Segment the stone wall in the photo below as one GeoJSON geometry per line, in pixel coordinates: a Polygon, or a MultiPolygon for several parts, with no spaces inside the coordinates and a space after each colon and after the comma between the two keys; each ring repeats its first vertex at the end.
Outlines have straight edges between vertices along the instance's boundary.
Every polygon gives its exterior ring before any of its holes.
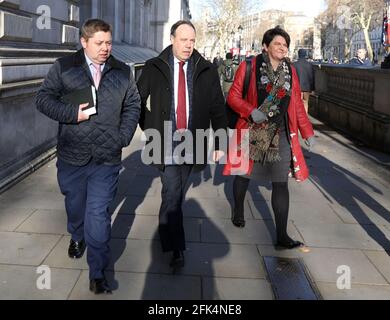
{"type": "Polygon", "coordinates": [[[38,112],[35,106],[35,95],[50,67],[57,58],[75,52],[79,39],[79,15],[78,0],[0,0],[0,191],[11,181],[16,181],[55,154],[57,123],[38,112]]]}
{"type": "Polygon", "coordinates": [[[316,88],[315,93],[310,97],[309,112],[311,115],[323,121],[332,126],[348,133],[364,142],[368,146],[373,147],[385,152],[390,152],[390,70],[386,70],[377,68],[362,68],[346,66],[318,65],[315,72],[315,84],[316,88]]]}

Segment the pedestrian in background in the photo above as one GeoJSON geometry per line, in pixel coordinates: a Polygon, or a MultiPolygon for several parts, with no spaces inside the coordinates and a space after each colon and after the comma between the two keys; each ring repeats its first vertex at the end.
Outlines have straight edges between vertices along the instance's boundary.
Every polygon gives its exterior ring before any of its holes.
{"type": "Polygon", "coordinates": [[[68,252],[68,257],[77,259],[82,257],[86,248],[89,268],[90,290],[96,294],[112,292],[105,278],[105,270],[109,263],[110,256],[111,218],[108,208],[116,193],[121,165],[121,150],[129,144],[136,129],[140,114],[140,98],[130,68],[112,56],[112,27],[100,19],[92,19],[85,22],[81,29],[81,39],[82,49],[69,56],[58,59],[50,69],[36,97],[36,103],[38,110],[59,123],[57,151],[57,178],[62,193],[65,197],[65,206],[68,220],[67,229],[71,236],[68,252]],[[62,97],[84,88],[90,89],[93,85],[97,99],[97,114],[89,115],[83,109],[88,103],[75,104],[63,101],[62,97]]]}
{"type": "Polygon", "coordinates": [[[216,68],[220,68],[218,67],[222,64],[223,60],[222,57],[221,57],[219,52],[217,52],[216,58],[215,56],[213,60],[213,64],[216,68]]]}
{"type": "Polygon", "coordinates": [[[361,48],[357,50],[355,57],[350,60],[349,64],[353,66],[372,66],[372,64],[368,58],[366,56],[367,52],[366,49],[362,48],[361,48]]]}
{"type": "Polygon", "coordinates": [[[277,246],[289,249],[304,245],[301,242],[291,239],[287,232],[289,205],[288,177],[289,173],[299,181],[305,180],[309,174],[298,138],[298,130],[311,149],[314,143],[314,134],[312,126],[304,109],[299,82],[295,69],[286,57],[290,43],[290,37],[283,29],[276,27],[265,32],[262,42],[263,52],[254,58],[251,63],[251,77],[247,97],[243,100],[242,93],[246,68],[246,62],[242,63],[238,70],[227,100],[232,109],[240,115],[229,151],[228,162],[224,168],[223,175],[236,175],[233,184],[234,207],[232,213],[232,222],[236,227],[245,227],[244,212],[244,199],[251,179],[266,181],[272,181],[272,197],[271,202],[275,218],[277,242],[277,246]],[[244,142],[249,140],[249,150],[245,150],[244,142]]]}
{"type": "Polygon", "coordinates": [[[226,54],[226,59],[223,61],[218,70],[222,83],[222,87],[225,98],[226,98],[234,79],[234,77],[239,65],[237,61],[233,59],[232,53],[228,52],[226,54]]]}
{"type": "Polygon", "coordinates": [[[312,64],[308,60],[307,50],[303,49],[298,49],[298,60],[293,64],[296,70],[299,80],[301,91],[301,96],[304,106],[306,113],[308,113],[308,108],[309,98],[311,93],[314,89],[314,69],[312,64]]]}

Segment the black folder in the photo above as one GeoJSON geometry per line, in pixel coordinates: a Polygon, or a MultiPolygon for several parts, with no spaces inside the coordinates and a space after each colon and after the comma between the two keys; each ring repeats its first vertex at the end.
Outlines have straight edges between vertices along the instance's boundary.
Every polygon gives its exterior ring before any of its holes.
{"type": "Polygon", "coordinates": [[[63,102],[78,105],[86,103],[90,103],[89,104],[88,106],[83,108],[82,110],[90,114],[95,114],[96,112],[96,96],[95,89],[93,86],[89,86],[84,88],[73,91],[61,97],[63,102]]]}

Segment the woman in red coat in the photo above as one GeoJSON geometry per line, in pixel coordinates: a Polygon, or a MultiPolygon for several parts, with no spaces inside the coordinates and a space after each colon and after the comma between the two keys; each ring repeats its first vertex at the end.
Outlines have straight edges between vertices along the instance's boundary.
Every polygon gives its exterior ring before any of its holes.
{"type": "Polygon", "coordinates": [[[314,132],[302,103],[299,82],[295,69],[286,58],[290,42],[290,37],[283,29],[276,27],[265,32],[262,43],[263,47],[263,52],[251,60],[251,73],[247,96],[243,99],[242,94],[246,68],[246,62],[242,63],[238,69],[227,99],[229,106],[240,115],[233,138],[229,148],[228,162],[224,168],[224,175],[235,175],[233,189],[235,205],[232,214],[232,223],[239,227],[244,227],[244,200],[250,179],[267,180],[272,181],[272,206],[275,217],[277,240],[277,245],[286,248],[295,248],[304,244],[290,238],[287,233],[287,226],[289,206],[288,175],[294,176],[296,180],[301,181],[305,180],[309,174],[298,138],[298,129],[310,149],[314,142],[314,132]]]}

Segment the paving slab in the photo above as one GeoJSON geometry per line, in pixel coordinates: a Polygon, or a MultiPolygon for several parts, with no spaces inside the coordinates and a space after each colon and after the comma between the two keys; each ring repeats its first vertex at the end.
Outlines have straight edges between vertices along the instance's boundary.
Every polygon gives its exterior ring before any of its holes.
{"type": "MultiPolygon", "coordinates": [[[[50,268],[50,285],[50,289],[39,289],[36,282],[41,283],[40,276],[46,276],[48,275],[47,271],[43,272],[34,267],[28,266],[0,265],[0,300],[63,300],[67,299],[81,272],[77,270],[66,270],[62,269],[50,268]]],[[[45,284],[49,285],[47,281],[45,284]]]]}
{"type": "Polygon", "coordinates": [[[119,239],[112,239],[110,243],[112,250],[112,259],[110,264],[108,270],[131,272],[145,272],[167,274],[171,274],[172,270],[169,266],[169,262],[171,257],[171,253],[163,253],[161,246],[160,241],[147,240],[119,239]]]}
{"type": "MultiPolygon", "coordinates": [[[[113,219],[112,228],[112,237],[115,238],[142,239],[152,239],[159,240],[158,229],[158,216],[134,215],[127,215],[119,214],[113,219]]],[[[200,241],[200,219],[192,218],[184,218],[183,222],[184,226],[185,234],[187,241],[200,241]]]]}
{"type": "Polygon", "coordinates": [[[361,250],[345,249],[310,248],[310,252],[302,256],[304,262],[310,271],[311,275],[316,282],[334,282],[334,284],[341,275],[337,273],[337,269],[341,266],[348,266],[351,271],[351,284],[371,284],[384,285],[388,284],[385,278],[379,273],[377,269],[361,250]]]}
{"type": "Polygon", "coordinates": [[[295,225],[304,238],[305,242],[308,246],[317,247],[340,248],[382,250],[385,248],[390,248],[390,245],[385,233],[387,233],[384,228],[368,225],[338,224],[309,224],[302,222],[298,223],[295,223],[295,225]]]}
{"type": "Polygon", "coordinates": [[[390,211],[382,206],[376,204],[368,205],[359,201],[360,200],[356,199],[356,203],[348,205],[342,206],[335,204],[330,204],[330,206],[337,214],[341,218],[343,222],[351,224],[367,224],[390,225],[390,211]]]}
{"type": "MultiPolygon", "coordinates": [[[[183,213],[185,217],[197,217],[202,218],[206,217],[211,218],[216,218],[231,219],[231,205],[227,199],[220,199],[198,198],[194,198],[186,197],[186,198],[183,204],[183,213]]],[[[245,212],[249,212],[249,204],[245,201],[244,206],[245,212]]],[[[246,214],[246,219],[252,219],[251,215],[246,214]]]]}
{"type": "Polygon", "coordinates": [[[5,293],[10,297],[39,299],[47,297],[46,293],[36,292],[32,281],[23,293],[23,283],[36,278],[35,267],[43,263],[50,266],[56,279],[62,283],[61,289],[51,293],[51,299],[173,299],[274,299],[263,264],[263,256],[301,258],[325,299],[350,299],[389,297],[390,259],[385,249],[390,249],[390,226],[388,216],[390,209],[389,173],[373,162],[372,157],[387,162],[390,158],[380,153],[374,154],[369,150],[356,150],[354,143],[329,130],[318,136],[318,148],[312,153],[304,152],[312,176],[302,184],[289,179],[290,199],[289,232],[292,237],[305,242],[308,250],[276,250],[273,245],[275,234],[271,204],[271,183],[251,181],[245,201],[246,227],[240,230],[231,224],[232,187],[234,178],[222,176],[223,165],[208,166],[202,173],[192,174],[183,209],[187,243],[185,254],[186,265],[183,269],[173,272],[169,265],[171,254],[162,252],[157,230],[159,209],[161,202],[161,182],[156,168],[142,164],[139,150],[140,144],[137,138],[123,153],[123,167],[120,173],[119,191],[110,209],[113,225],[112,260],[107,273],[117,288],[112,296],[95,296],[88,291],[88,267],[85,254],[80,260],[68,259],[67,252],[70,238],[67,234],[64,201],[57,184],[55,159],[0,196],[0,277],[5,276],[5,293]],[[335,289],[336,269],[339,264],[351,265],[352,289],[348,291],[335,289]],[[13,267],[19,279],[14,279],[13,267]]]}
{"type": "Polygon", "coordinates": [[[110,284],[114,289],[112,295],[95,295],[89,291],[89,285],[88,272],[84,270],[70,296],[70,300],[141,300],[199,300],[201,297],[201,281],[200,277],[184,276],[179,276],[139,273],[116,272],[115,275],[107,271],[106,276],[110,284]]]}
{"type": "Polygon", "coordinates": [[[117,192],[118,195],[122,195],[143,196],[147,197],[150,196],[155,196],[161,193],[161,183],[159,178],[149,177],[136,177],[127,183],[122,179],[117,192]]]}
{"type": "Polygon", "coordinates": [[[381,274],[387,281],[390,285],[390,259],[389,252],[370,251],[366,250],[364,252],[365,254],[371,262],[377,269],[381,274]]]}
{"type": "Polygon", "coordinates": [[[355,192],[351,192],[340,189],[333,189],[333,192],[330,198],[334,199],[334,202],[342,206],[346,206],[355,205],[359,203],[363,203],[370,207],[382,207],[390,211],[390,199],[389,199],[382,195],[378,195],[374,193],[369,194],[365,192],[359,191],[355,192]]]}
{"type": "Polygon", "coordinates": [[[19,183],[12,187],[12,191],[19,193],[26,193],[24,192],[33,193],[55,193],[60,194],[60,188],[59,188],[55,169],[51,174],[52,175],[46,174],[43,176],[39,174],[33,174],[27,177],[23,181],[23,183],[19,183]]]}
{"type": "MultiPolygon", "coordinates": [[[[290,201],[289,219],[298,223],[301,222],[317,224],[328,223],[341,223],[343,222],[329,205],[328,203],[319,203],[314,206],[311,202],[302,202],[290,201]]],[[[259,219],[266,220],[273,219],[273,214],[272,205],[270,201],[248,201],[252,214],[255,219],[259,219]]]]}
{"type": "MultiPolygon", "coordinates": [[[[129,272],[147,272],[168,274],[173,273],[169,266],[170,256],[171,255],[162,253],[160,241],[124,239],[112,239],[110,243],[111,253],[111,261],[107,270],[111,270],[129,272]]],[[[67,254],[67,249],[69,245],[70,237],[66,237],[64,236],[60,243],[55,247],[47,258],[44,263],[52,267],[78,269],[88,270],[88,265],[86,260],[87,252],[79,259],[70,259],[67,254]]]]}
{"type": "Polygon", "coordinates": [[[188,243],[185,255],[186,262],[185,267],[181,270],[180,274],[209,276],[212,277],[220,277],[239,278],[243,277],[248,278],[265,278],[265,273],[261,259],[255,245],[249,245],[219,244],[188,243]]]}
{"type": "MultiPolygon", "coordinates": [[[[271,184],[267,182],[261,182],[252,180],[249,184],[248,191],[245,197],[245,200],[271,200],[271,184]]],[[[229,199],[231,202],[233,199],[233,177],[225,184],[218,185],[218,191],[220,196],[229,199]]]]}
{"type": "MultiPolygon", "coordinates": [[[[231,219],[211,219],[207,220],[203,220],[201,227],[201,236],[202,242],[209,243],[221,243],[244,244],[273,244],[276,240],[275,227],[273,221],[254,220],[246,223],[245,228],[238,228],[232,224],[231,219]]],[[[290,236],[301,241],[303,241],[296,229],[291,223],[288,223],[288,227],[287,229],[290,236]]]]}
{"type": "Polygon", "coordinates": [[[273,300],[274,298],[271,286],[267,280],[259,279],[243,279],[229,278],[203,277],[202,281],[203,299],[210,300],[273,300]]]}
{"type": "Polygon", "coordinates": [[[0,207],[0,231],[13,231],[24,221],[30,216],[32,215],[35,210],[36,209],[21,208],[9,209],[0,207]]]}
{"type": "Polygon", "coordinates": [[[31,265],[39,266],[45,258],[57,243],[61,236],[57,235],[47,235],[33,234],[9,232],[0,232],[0,264],[31,265]]]}
{"type": "Polygon", "coordinates": [[[68,257],[68,249],[70,240],[70,236],[63,236],[61,239],[46,258],[43,263],[44,264],[49,266],[52,268],[65,268],[81,270],[82,269],[88,269],[86,258],[86,251],[81,259],[72,259],[68,257]]]}
{"type": "Polygon", "coordinates": [[[316,284],[320,291],[323,299],[328,300],[390,300],[390,285],[359,285],[361,284],[352,285],[350,289],[338,289],[335,283],[328,283],[320,282],[316,284]]]}
{"type": "Polygon", "coordinates": [[[187,189],[186,196],[188,198],[207,198],[211,199],[218,198],[219,196],[218,188],[213,185],[204,184],[195,187],[191,186],[187,189]]]}
{"type": "Polygon", "coordinates": [[[116,195],[109,209],[110,212],[114,213],[129,214],[133,214],[158,215],[161,203],[161,196],[146,197],[140,196],[116,195]]]}
{"type": "Polygon", "coordinates": [[[63,209],[64,205],[64,197],[60,194],[55,193],[51,192],[29,192],[31,191],[20,193],[15,191],[11,188],[12,189],[8,190],[0,195],[0,206],[6,209],[11,210],[18,208],[39,209],[48,209],[59,210],[63,209]]]}
{"type": "Polygon", "coordinates": [[[16,230],[18,232],[50,234],[59,234],[63,235],[68,234],[67,229],[67,217],[65,209],[61,210],[44,210],[40,209],[35,211],[32,215],[19,226],[16,230]]]}

